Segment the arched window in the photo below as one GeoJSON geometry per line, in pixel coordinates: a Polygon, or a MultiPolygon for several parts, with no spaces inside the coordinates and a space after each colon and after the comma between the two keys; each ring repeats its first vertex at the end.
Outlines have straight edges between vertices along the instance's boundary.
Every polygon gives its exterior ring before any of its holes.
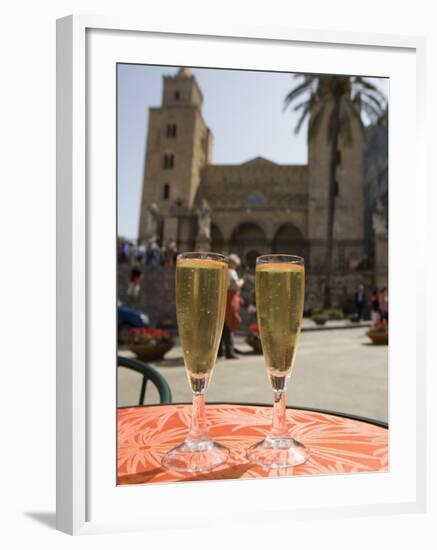
{"type": "Polygon", "coordinates": [[[175,100],[179,100],[180,98],[180,93],[177,89],[174,93],[174,98],[175,100]]]}
{"type": "Polygon", "coordinates": [[[163,200],[168,200],[170,197],[170,185],[169,183],[165,183],[163,189],[163,200]]]}
{"type": "Polygon", "coordinates": [[[164,169],[172,169],[174,166],[174,155],[172,154],[165,154],[163,158],[163,165],[164,169]]]}

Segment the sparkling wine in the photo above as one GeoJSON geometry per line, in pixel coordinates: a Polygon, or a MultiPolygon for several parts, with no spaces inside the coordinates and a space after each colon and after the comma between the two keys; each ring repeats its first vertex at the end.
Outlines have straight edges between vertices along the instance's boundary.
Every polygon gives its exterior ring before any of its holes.
{"type": "Polygon", "coordinates": [[[262,263],[257,265],[256,272],[256,292],[257,314],[261,340],[266,366],[274,390],[285,390],[288,377],[293,368],[300,332],[303,312],[305,276],[304,266],[296,263],[262,263]]]}
{"type": "Polygon", "coordinates": [[[297,256],[282,254],[275,254],[257,257],[256,274],[256,293],[258,321],[265,362],[274,394],[274,403],[271,430],[265,438],[248,449],[247,454],[248,460],[265,468],[284,468],[303,464],[309,457],[308,449],[302,443],[294,439],[289,431],[286,406],[286,389],[294,364],[302,320],[304,301],[304,259],[297,256]]]}
{"type": "Polygon", "coordinates": [[[228,278],[227,273],[228,268],[225,262],[208,259],[189,259],[178,259],[176,269],[176,308],[179,333],[183,350],[185,366],[192,392],[201,393],[206,389],[206,384],[215,364],[224,322],[228,278]]]}

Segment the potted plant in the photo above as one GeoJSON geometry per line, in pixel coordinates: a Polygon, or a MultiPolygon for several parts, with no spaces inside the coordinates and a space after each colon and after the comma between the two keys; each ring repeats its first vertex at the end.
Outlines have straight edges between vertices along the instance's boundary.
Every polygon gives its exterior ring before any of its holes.
{"type": "Polygon", "coordinates": [[[319,309],[314,309],[316,310],[313,310],[312,320],[318,325],[323,325],[328,321],[329,317],[323,310],[319,309]]]}
{"type": "Polygon", "coordinates": [[[328,312],[320,308],[315,308],[312,310],[312,314],[311,318],[315,324],[320,325],[324,325],[329,319],[329,317],[328,312]]]}
{"type": "Polygon", "coordinates": [[[331,308],[323,310],[323,314],[327,315],[329,320],[338,321],[340,321],[344,319],[344,314],[342,309],[340,308],[331,308]]]}
{"type": "Polygon", "coordinates": [[[382,345],[388,345],[388,325],[386,321],[376,321],[372,326],[366,333],[366,334],[372,342],[373,344],[382,345]]]}
{"type": "Polygon", "coordinates": [[[136,354],[138,358],[144,361],[153,361],[162,359],[167,352],[172,348],[174,344],[169,332],[167,331],[154,328],[133,328],[130,333],[128,346],[131,351],[136,354]]]}
{"type": "Polygon", "coordinates": [[[324,325],[328,320],[328,316],[324,314],[320,313],[321,314],[317,314],[313,315],[312,320],[318,325],[324,325]]]}
{"type": "Polygon", "coordinates": [[[261,341],[259,333],[259,328],[257,324],[253,324],[251,325],[250,325],[248,334],[246,337],[246,343],[257,353],[261,354],[262,352],[262,348],[261,341]]]}

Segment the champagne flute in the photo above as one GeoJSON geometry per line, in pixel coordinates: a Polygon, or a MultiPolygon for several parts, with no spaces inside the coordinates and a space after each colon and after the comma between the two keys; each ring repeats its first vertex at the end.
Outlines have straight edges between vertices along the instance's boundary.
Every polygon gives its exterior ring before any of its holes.
{"type": "Polygon", "coordinates": [[[303,315],[305,275],[303,257],[289,255],[273,254],[258,257],[256,264],[256,301],[258,322],[265,364],[274,394],[273,417],[271,430],[265,439],[248,449],[247,455],[251,462],[267,468],[280,468],[302,464],[308,459],[308,450],[291,436],[288,430],[286,415],[286,392],[289,379],[293,369],[303,315]]]}
{"type": "Polygon", "coordinates": [[[164,456],[163,463],[167,468],[182,472],[203,472],[208,471],[226,462],[229,455],[228,449],[209,438],[205,414],[205,393],[215,365],[225,317],[228,277],[228,263],[223,255],[212,253],[200,253],[191,252],[181,254],[177,257],[176,270],[176,308],[178,327],[182,347],[187,378],[193,394],[191,425],[188,435],[184,442],[164,456]]]}

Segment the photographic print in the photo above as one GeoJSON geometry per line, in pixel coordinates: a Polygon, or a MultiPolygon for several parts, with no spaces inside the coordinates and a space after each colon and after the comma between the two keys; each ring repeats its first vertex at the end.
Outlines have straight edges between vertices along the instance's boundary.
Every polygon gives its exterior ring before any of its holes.
{"type": "Polygon", "coordinates": [[[293,73],[207,68],[117,64],[117,404],[117,457],[119,485],[287,476],[381,472],[388,470],[388,344],[389,322],[388,257],[388,135],[389,80],[370,76],[293,73]]]}

